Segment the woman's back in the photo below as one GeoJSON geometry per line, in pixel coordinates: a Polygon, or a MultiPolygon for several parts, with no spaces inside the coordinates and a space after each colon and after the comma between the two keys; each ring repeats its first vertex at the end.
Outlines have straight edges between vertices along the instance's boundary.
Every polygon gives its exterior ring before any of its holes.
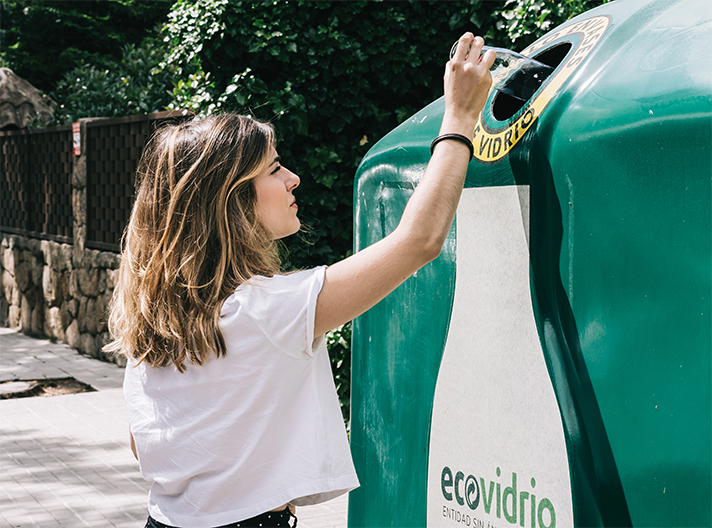
{"type": "Polygon", "coordinates": [[[237,519],[249,518],[289,502],[300,506],[324,501],[358,486],[338,403],[332,398],[334,383],[323,335],[313,339],[314,311],[324,274],[324,267],[297,273],[250,280],[224,303],[220,325],[227,344],[227,354],[199,366],[190,364],[182,374],[173,368],[153,368],[143,364],[127,367],[124,391],[143,476],[153,483],[149,500],[161,508],[151,513],[160,522],[197,527],[221,526],[237,519]]]}

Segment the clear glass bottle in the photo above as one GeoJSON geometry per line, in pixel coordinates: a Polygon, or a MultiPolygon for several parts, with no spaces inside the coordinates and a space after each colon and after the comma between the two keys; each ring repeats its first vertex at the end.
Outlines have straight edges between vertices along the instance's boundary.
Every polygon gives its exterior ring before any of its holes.
{"type": "MultiPolygon", "coordinates": [[[[531,98],[554,69],[548,65],[508,49],[488,46],[483,46],[482,53],[492,49],[496,54],[495,60],[490,69],[492,76],[494,89],[507,94],[521,101],[525,101],[531,98]]],[[[459,42],[455,42],[450,51],[450,58],[453,59],[459,42]]],[[[470,54],[468,49],[466,57],[470,54]]]]}

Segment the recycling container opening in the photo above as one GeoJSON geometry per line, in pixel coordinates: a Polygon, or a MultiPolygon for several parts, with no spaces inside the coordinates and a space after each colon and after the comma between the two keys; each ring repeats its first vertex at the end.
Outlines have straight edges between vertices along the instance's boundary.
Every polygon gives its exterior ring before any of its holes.
{"type": "MultiPolygon", "coordinates": [[[[530,73],[526,70],[518,70],[502,83],[502,87],[498,88],[492,103],[491,111],[494,118],[499,121],[506,121],[522,109],[533,94],[530,85],[534,80],[530,78],[530,73]],[[527,93],[532,95],[518,98],[517,94],[527,93]]],[[[536,60],[551,67],[551,71],[540,73],[546,77],[536,80],[539,85],[543,85],[547,78],[567,56],[572,47],[571,42],[563,42],[531,57],[536,60]]]]}

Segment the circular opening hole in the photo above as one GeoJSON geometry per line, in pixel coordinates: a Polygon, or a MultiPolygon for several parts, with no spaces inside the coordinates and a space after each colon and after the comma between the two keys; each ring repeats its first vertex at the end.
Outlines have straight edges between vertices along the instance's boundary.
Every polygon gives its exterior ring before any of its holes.
{"type": "MultiPolygon", "coordinates": [[[[526,103],[551,73],[547,74],[538,73],[532,74],[525,71],[517,71],[501,87],[504,91],[498,90],[492,103],[492,114],[497,121],[506,121],[522,109],[526,103]]],[[[569,42],[564,42],[552,47],[537,55],[531,57],[555,69],[566,57],[573,45],[569,42]]]]}

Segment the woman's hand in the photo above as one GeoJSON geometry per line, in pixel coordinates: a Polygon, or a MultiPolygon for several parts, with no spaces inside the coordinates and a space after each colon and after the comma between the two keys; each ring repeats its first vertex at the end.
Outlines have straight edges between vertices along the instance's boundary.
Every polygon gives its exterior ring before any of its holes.
{"type": "Polygon", "coordinates": [[[480,54],[485,41],[480,37],[475,37],[470,33],[466,33],[459,39],[457,49],[452,59],[446,64],[444,78],[445,99],[446,109],[440,133],[460,133],[471,139],[474,134],[474,128],[487,98],[492,79],[489,70],[497,55],[490,49],[482,57],[480,54]]]}

